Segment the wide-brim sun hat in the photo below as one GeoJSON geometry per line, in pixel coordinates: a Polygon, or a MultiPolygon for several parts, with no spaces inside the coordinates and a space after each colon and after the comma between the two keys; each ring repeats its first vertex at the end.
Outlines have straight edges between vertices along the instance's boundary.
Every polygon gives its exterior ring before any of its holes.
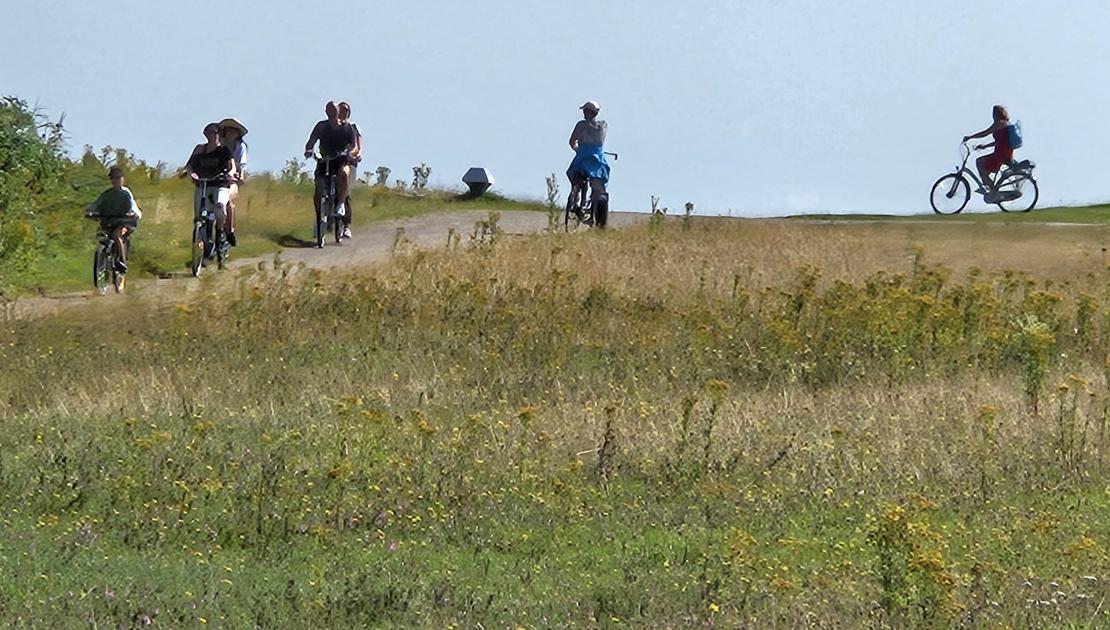
{"type": "Polygon", "coordinates": [[[579,109],[592,111],[596,112],[600,112],[600,107],[597,101],[588,101],[579,108],[579,109]]]}
{"type": "Polygon", "coordinates": [[[221,132],[228,128],[233,128],[239,131],[240,137],[247,135],[248,131],[244,125],[235,118],[225,118],[217,124],[221,132]]]}

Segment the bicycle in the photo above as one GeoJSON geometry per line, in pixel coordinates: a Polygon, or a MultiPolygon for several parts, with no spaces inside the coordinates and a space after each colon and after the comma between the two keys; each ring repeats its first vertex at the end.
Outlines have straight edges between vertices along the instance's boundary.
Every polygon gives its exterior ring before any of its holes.
{"type": "Polygon", "coordinates": [[[103,217],[97,214],[85,214],[86,218],[98,219],[100,223],[97,238],[98,243],[94,251],[92,270],[93,282],[94,287],[99,295],[106,295],[110,286],[114,287],[115,293],[122,293],[125,285],[126,275],[118,270],[117,266],[119,258],[116,240],[112,234],[114,228],[121,224],[128,228],[123,236],[125,249],[130,250],[130,239],[131,233],[137,226],[137,220],[131,215],[116,218],[103,217]]]}
{"type": "MultiPolygon", "coordinates": [[[[597,209],[592,208],[592,203],[589,193],[589,178],[580,176],[571,179],[571,190],[565,210],[564,221],[564,228],[567,233],[577,230],[579,226],[583,224],[603,229],[607,226],[607,222],[609,210],[609,196],[607,192],[599,195],[597,209]]],[[[605,152],[605,155],[613,156],[614,160],[618,159],[618,154],[605,152]]]]}
{"type": "Polygon", "coordinates": [[[226,181],[227,172],[213,178],[193,177],[199,188],[201,206],[194,222],[191,243],[192,251],[190,269],[193,277],[198,277],[206,260],[217,259],[218,269],[224,270],[230,250],[230,245],[226,239],[225,229],[217,229],[217,214],[215,210],[208,207],[216,202],[209,195],[208,184],[214,181],[226,181]]]}
{"type": "Polygon", "coordinates": [[[931,205],[936,214],[947,215],[958,214],[965,208],[970,199],[972,191],[968,178],[975,182],[978,188],[975,192],[982,195],[986,203],[997,205],[1003,212],[1028,212],[1034,209],[1039,199],[1039,188],[1033,173],[1036,164],[1030,160],[1013,161],[1002,169],[997,178],[996,191],[988,192],[985,185],[974,171],[966,166],[972,151],[967,142],[962,143],[964,155],[961,165],[953,172],[943,176],[934,183],[931,193],[931,205]]]}
{"type": "Polygon", "coordinates": [[[334,160],[344,157],[348,153],[344,152],[337,156],[326,160],[318,153],[313,154],[316,160],[325,162],[324,187],[314,225],[314,235],[317,248],[323,248],[325,237],[329,230],[334,230],[335,244],[340,246],[344,227],[341,214],[337,214],[336,191],[336,173],[331,172],[331,165],[334,160]]]}

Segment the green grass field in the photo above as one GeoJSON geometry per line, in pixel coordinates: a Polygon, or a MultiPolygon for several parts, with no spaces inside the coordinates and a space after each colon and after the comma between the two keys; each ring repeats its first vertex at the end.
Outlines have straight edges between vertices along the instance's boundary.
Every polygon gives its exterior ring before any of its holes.
{"type": "Polygon", "coordinates": [[[778,221],[678,220],[605,233],[514,238],[456,251],[416,252],[363,272],[241,271],[229,293],[199,292],[174,304],[105,299],[46,318],[2,321],[0,348],[0,623],[14,627],[502,627],[852,627],[1095,628],[1110,625],[1110,433],[1110,274],[1096,252],[1103,232],[974,228],[975,257],[930,261],[952,233],[913,225],[820,226],[778,221]],[[1011,257],[1015,240],[1032,237],[1077,242],[1066,273],[1051,248],[1011,257]]]}

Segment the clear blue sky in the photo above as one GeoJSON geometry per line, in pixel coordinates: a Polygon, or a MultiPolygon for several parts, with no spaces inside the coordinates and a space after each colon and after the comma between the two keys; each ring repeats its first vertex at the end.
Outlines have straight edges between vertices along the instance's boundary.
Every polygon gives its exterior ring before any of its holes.
{"type": "Polygon", "coordinates": [[[1110,198],[1104,151],[1110,140],[1104,115],[1110,108],[1110,2],[1097,0],[982,2],[969,0],[828,2],[823,0],[609,0],[591,3],[520,0],[350,1],[342,11],[326,12],[323,3],[285,0],[222,2],[39,0],[5,5],[0,30],[0,94],[16,95],[66,116],[75,152],[84,144],[124,146],[148,161],[183,162],[207,121],[234,114],[249,127],[254,169],[277,169],[299,151],[328,98],[349,100],[366,138],[364,170],[383,163],[403,175],[422,160],[432,166],[434,184],[454,185],[471,164],[489,167],[503,193],[543,197],[545,175],[563,172],[572,154],[565,144],[583,101],[596,98],[610,127],[607,148],[622,154],[613,171],[614,208],[647,210],[652,193],[673,209],[693,200],[700,212],[770,215],[802,211],[928,212],[928,190],[934,179],[955,164],[960,137],[988,125],[991,105],[1004,103],[1025,128],[1026,144],[1019,154],[1037,161],[1044,202],[1100,202],[1110,198]]]}

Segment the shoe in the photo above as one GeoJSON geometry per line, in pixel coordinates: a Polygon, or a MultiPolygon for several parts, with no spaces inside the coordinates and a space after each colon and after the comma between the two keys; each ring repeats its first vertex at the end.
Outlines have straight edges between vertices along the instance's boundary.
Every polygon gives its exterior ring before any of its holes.
{"type": "Polygon", "coordinates": [[[227,233],[226,238],[229,245],[233,247],[237,246],[237,240],[235,232],[232,231],[227,233]]]}
{"type": "Polygon", "coordinates": [[[342,238],[345,239],[350,239],[352,238],[352,234],[351,230],[349,226],[345,227],[342,233],[342,238]]]}
{"type": "Polygon", "coordinates": [[[121,274],[126,274],[128,270],[127,264],[123,261],[117,259],[115,262],[115,271],[121,274]]]}

